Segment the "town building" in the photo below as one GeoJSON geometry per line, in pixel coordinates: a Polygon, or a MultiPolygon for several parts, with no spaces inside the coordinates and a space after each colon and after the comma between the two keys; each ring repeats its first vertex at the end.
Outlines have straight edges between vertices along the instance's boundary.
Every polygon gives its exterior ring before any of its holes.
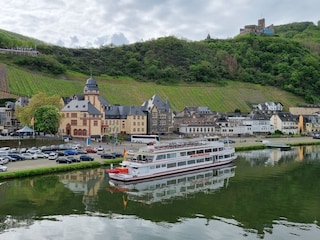
{"type": "Polygon", "coordinates": [[[101,96],[100,95],[98,85],[94,78],[90,77],[86,82],[83,94],[74,95],[69,98],[63,98],[64,106],[61,111],[62,117],[59,129],[59,135],[69,135],[72,137],[85,138],[83,139],[89,138],[98,141],[111,140],[109,139],[117,140],[119,134],[146,134],[147,118],[146,114],[141,109],[141,107],[112,105],[101,96]]]}
{"type": "Polygon", "coordinates": [[[146,113],[147,117],[147,133],[150,134],[160,134],[158,135],[172,133],[173,129],[173,112],[170,104],[169,101],[164,102],[158,95],[153,95],[149,100],[145,101],[142,105],[142,111],[146,113]]]}
{"type": "Polygon", "coordinates": [[[300,130],[299,127],[299,117],[296,115],[294,115],[289,112],[277,112],[272,115],[270,119],[271,124],[274,126],[275,131],[278,130],[282,132],[284,134],[298,134],[300,130]]]}
{"type": "Polygon", "coordinates": [[[203,126],[214,125],[215,119],[217,118],[217,114],[215,112],[211,111],[209,107],[205,106],[200,107],[194,106],[187,106],[182,110],[184,111],[179,112],[174,115],[173,128],[173,132],[186,134],[190,131],[191,127],[195,132],[194,126],[203,126]],[[190,128],[187,126],[190,125],[190,128]]]}

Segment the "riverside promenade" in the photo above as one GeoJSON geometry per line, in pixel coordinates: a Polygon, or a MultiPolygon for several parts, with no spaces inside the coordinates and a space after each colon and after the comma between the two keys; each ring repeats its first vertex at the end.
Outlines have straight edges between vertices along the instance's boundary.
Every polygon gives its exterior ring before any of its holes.
{"type": "MultiPolygon", "coordinates": [[[[271,138],[263,138],[255,137],[239,138],[229,138],[236,142],[229,145],[236,148],[239,147],[259,146],[264,145],[262,141],[268,141],[274,143],[281,143],[291,145],[303,144],[306,145],[309,143],[312,144],[320,144],[320,139],[314,139],[311,137],[293,137],[271,138]]],[[[30,160],[11,162],[7,164],[8,172],[12,172],[42,168],[52,167],[55,166],[60,166],[54,160],[42,159],[35,160],[30,160]]],[[[101,146],[104,148],[104,152],[117,152],[122,153],[126,150],[136,150],[146,144],[142,144],[127,142],[123,142],[120,144],[111,144],[92,142],[90,147],[96,147],[101,146]]],[[[106,159],[102,159],[99,154],[91,154],[95,159],[95,161],[102,163],[106,161],[106,159]]],[[[71,141],[70,144],[76,144],[76,141],[71,141]]],[[[162,141],[168,141],[173,139],[166,139],[162,141]]],[[[226,138],[221,138],[222,141],[226,138]]]]}

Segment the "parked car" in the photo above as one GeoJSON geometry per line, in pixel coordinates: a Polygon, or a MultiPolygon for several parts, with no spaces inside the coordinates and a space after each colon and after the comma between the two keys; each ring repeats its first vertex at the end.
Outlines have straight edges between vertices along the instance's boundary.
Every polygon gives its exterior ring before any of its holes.
{"type": "Polygon", "coordinates": [[[116,158],[115,155],[114,155],[110,153],[103,153],[99,156],[103,159],[112,159],[116,158]]]}
{"type": "Polygon", "coordinates": [[[0,163],[1,165],[6,164],[9,162],[8,158],[4,157],[6,156],[1,156],[0,159],[0,163]]]}
{"type": "Polygon", "coordinates": [[[56,163],[60,164],[61,163],[71,164],[73,162],[71,160],[66,157],[59,157],[56,159],[56,163]]]}
{"type": "Polygon", "coordinates": [[[28,160],[37,159],[37,156],[33,154],[29,153],[22,153],[21,156],[22,156],[26,159],[28,160]]]}
{"type": "Polygon", "coordinates": [[[15,162],[16,160],[16,159],[8,155],[4,156],[1,156],[0,158],[6,162],[6,163],[11,162],[15,162]]]}
{"type": "Polygon", "coordinates": [[[34,155],[38,158],[48,158],[48,154],[46,153],[40,152],[36,152],[34,155]]]}
{"type": "Polygon", "coordinates": [[[118,152],[112,152],[110,153],[116,157],[116,158],[120,158],[123,157],[123,154],[118,152]]]}
{"type": "Polygon", "coordinates": [[[94,149],[98,152],[103,152],[104,150],[105,149],[101,146],[98,147],[94,149]]]}
{"type": "Polygon", "coordinates": [[[78,151],[77,150],[69,149],[68,150],[64,150],[64,153],[66,156],[71,155],[77,155],[78,153],[78,151]]]}
{"type": "Polygon", "coordinates": [[[87,154],[87,151],[83,149],[79,149],[77,150],[78,154],[87,154]]]}
{"type": "Polygon", "coordinates": [[[86,152],[89,153],[97,153],[97,150],[92,148],[86,148],[86,152]]]}
{"type": "Polygon", "coordinates": [[[48,158],[50,160],[56,160],[58,157],[58,153],[54,152],[50,152],[52,153],[49,153],[48,158]]]}
{"type": "Polygon", "coordinates": [[[20,161],[21,160],[25,160],[25,159],[21,154],[11,153],[7,155],[13,158],[15,158],[15,159],[20,161]]]}
{"type": "Polygon", "coordinates": [[[42,151],[36,147],[31,147],[31,148],[26,150],[27,153],[32,153],[33,154],[37,152],[38,152],[42,151]]]}
{"type": "Polygon", "coordinates": [[[67,156],[66,158],[68,159],[72,162],[80,162],[82,161],[78,158],[73,156],[67,156]]]}
{"type": "Polygon", "coordinates": [[[0,165],[0,172],[6,172],[7,171],[7,167],[2,165],[0,165]]]}
{"type": "Polygon", "coordinates": [[[82,155],[78,158],[82,161],[92,161],[95,159],[91,156],[87,155],[82,155]]]}
{"type": "Polygon", "coordinates": [[[65,155],[64,151],[56,151],[57,155],[60,156],[65,156],[65,155]]]}
{"type": "Polygon", "coordinates": [[[20,153],[26,153],[27,149],[28,148],[20,148],[20,153]]]}

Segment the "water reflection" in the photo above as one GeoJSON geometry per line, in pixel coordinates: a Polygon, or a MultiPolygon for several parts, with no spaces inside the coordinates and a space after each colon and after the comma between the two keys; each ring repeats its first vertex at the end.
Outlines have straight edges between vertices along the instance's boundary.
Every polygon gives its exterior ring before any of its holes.
{"type": "Polygon", "coordinates": [[[105,178],[105,173],[104,169],[100,168],[91,170],[73,172],[66,174],[60,176],[60,180],[65,186],[67,188],[74,193],[82,197],[82,202],[84,205],[86,211],[95,211],[95,206],[99,199],[98,195],[98,191],[104,187],[106,183],[105,178]]]}
{"type": "MultiPolygon", "coordinates": [[[[318,180],[320,173],[320,146],[293,147],[289,152],[272,149],[238,153],[239,157],[235,165],[231,165],[149,181],[126,184],[110,181],[103,168],[77,171],[59,175],[53,175],[8,181],[0,183],[0,236],[4,239],[32,239],[35,230],[38,234],[38,239],[63,239],[65,231],[68,228],[69,239],[78,239],[85,235],[96,236],[87,239],[105,239],[110,233],[119,234],[125,225],[128,236],[137,239],[186,239],[196,232],[201,232],[197,239],[221,238],[228,239],[302,239],[317,239],[320,233],[318,221],[320,217],[320,184],[318,180]],[[97,226],[99,230],[97,237],[97,226]]],[[[114,239],[121,239],[121,236],[114,236],[114,239]]]]}
{"type": "Polygon", "coordinates": [[[287,151],[283,151],[278,148],[266,149],[254,151],[249,151],[241,152],[237,153],[238,156],[245,158],[249,162],[251,166],[260,166],[258,165],[272,166],[293,161],[301,161],[320,160],[320,146],[315,145],[313,146],[300,146],[291,148],[291,150],[287,151]]]}
{"type": "Polygon", "coordinates": [[[148,181],[143,181],[131,183],[126,183],[118,181],[112,180],[109,181],[110,186],[108,189],[112,192],[117,192],[122,191],[126,193],[127,199],[124,203],[128,200],[146,203],[147,204],[151,204],[156,202],[160,202],[164,203],[175,198],[186,198],[191,195],[200,192],[207,194],[215,192],[218,189],[228,185],[229,179],[230,178],[235,176],[235,164],[230,164],[225,166],[205,169],[189,172],[182,174],[173,175],[156,179],[152,179],[148,181]]]}

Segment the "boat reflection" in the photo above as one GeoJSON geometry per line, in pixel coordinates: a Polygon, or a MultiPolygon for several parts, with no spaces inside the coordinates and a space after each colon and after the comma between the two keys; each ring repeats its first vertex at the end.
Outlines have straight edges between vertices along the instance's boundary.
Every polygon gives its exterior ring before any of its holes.
{"type": "Polygon", "coordinates": [[[108,190],[112,192],[125,192],[127,197],[126,201],[130,200],[147,204],[151,204],[156,202],[160,202],[164,203],[170,200],[178,198],[187,198],[192,196],[192,194],[202,192],[206,194],[210,194],[225,186],[227,187],[230,178],[235,176],[235,170],[236,166],[233,164],[229,164],[223,166],[210,168],[179,174],[169,176],[155,179],[150,179],[147,181],[127,182],[123,182],[110,179],[108,190]]]}

